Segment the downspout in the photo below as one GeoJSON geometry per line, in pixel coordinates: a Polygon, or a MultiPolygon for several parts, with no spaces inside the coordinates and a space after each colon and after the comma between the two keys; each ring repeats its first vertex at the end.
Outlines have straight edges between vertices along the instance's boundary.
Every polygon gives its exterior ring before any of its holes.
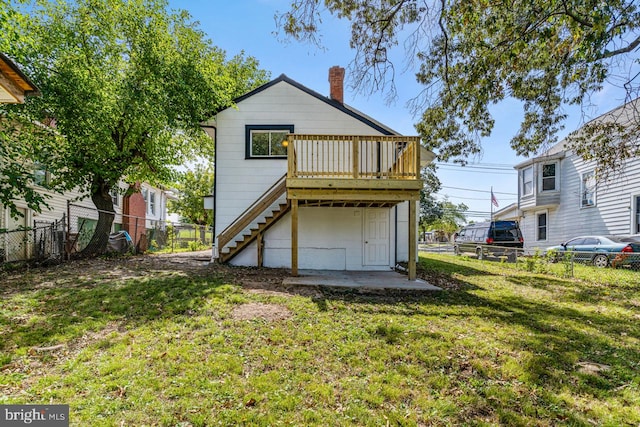
{"type": "Polygon", "coordinates": [[[210,125],[199,125],[211,138],[211,135],[205,129],[213,129],[213,134],[212,138],[214,141],[214,177],[213,200],[212,227],[212,262],[216,254],[216,216],[217,208],[216,210],[217,196],[216,198],[217,190],[217,147],[217,127],[210,125]]]}

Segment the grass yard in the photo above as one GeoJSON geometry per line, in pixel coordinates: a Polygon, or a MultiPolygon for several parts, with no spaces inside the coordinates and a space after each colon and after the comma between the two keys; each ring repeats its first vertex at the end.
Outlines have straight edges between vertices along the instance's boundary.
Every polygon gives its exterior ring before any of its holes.
{"type": "Polygon", "coordinates": [[[576,270],[576,279],[566,279],[518,270],[509,265],[430,253],[421,259],[420,274],[447,290],[437,293],[401,291],[372,293],[327,289],[284,287],[278,284],[285,271],[214,267],[157,256],[74,262],[52,268],[0,274],[0,403],[69,403],[72,426],[347,425],[370,426],[509,425],[639,426],[640,422],[640,272],[576,270]]]}

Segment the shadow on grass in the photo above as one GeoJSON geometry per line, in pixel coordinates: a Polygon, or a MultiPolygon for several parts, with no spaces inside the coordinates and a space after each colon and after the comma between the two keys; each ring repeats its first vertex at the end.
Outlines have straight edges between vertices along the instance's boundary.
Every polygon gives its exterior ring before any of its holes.
{"type": "Polygon", "coordinates": [[[124,329],[163,318],[194,314],[204,298],[223,298],[232,291],[219,280],[203,277],[170,276],[157,278],[149,277],[134,278],[114,283],[77,285],[72,287],[61,287],[26,291],[21,300],[27,300],[31,306],[28,315],[20,316],[18,321],[0,315],[0,323],[5,331],[3,338],[0,342],[0,350],[7,350],[9,346],[28,347],[55,344],[54,339],[72,340],[80,337],[88,331],[99,329],[109,322],[115,322],[124,329]]]}
{"type": "MultiPolygon", "coordinates": [[[[315,302],[320,310],[327,310],[329,305],[342,305],[355,315],[362,313],[395,317],[407,317],[406,321],[395,319],[394,324],[404,325],[414,322],[415,316],[423,316],[425,326],[430,318],[453,319],[443,334],[459,334],[460,324],[469,324],[468,334],[477,336],[478,341],[486,337],[486,330],[496,330],[495,339],[499,341],[497,351],[515,352],[524,355],[519,364],[526,374],[522,379],[528,384],[559,391],[568,386],[590,395],[599,396],[609,393],[618,394],[618,389],[633,380],[636,367],[640,364],[640,357],[633,345],[640,337],[637,319],[621,316],[617,309],[598,309],[593,303],[611,297],[611,290],[557,278],[533,276],[525,272],[504,277],[500,286],[493,289],[490,284],[481,288],[459,276],[491,275],[473,268],[463,267],[460,271],[454,268],[455,264],[431,260],[428,264],[439,274],[449,277],[455,273],[461,290],[446,292],[388,291],[383,295],[331,288],[323,289],[323,297],[315,302]],[[576,363],[587,361],[609,366],[607,370],[593,374],[579,372],[576,363]],[[525,288],[541,289],[557,293],[552,300],[546,299],[544,293],[530,291],[525,288]],[[482,331],[474,329],[476,324],[481,325],[482,331]],[[514,287],[504,286],[510,282],[514,287]]],[[[406,340],[410,342],[421,338],[419,329],[410,333],[391,331],[394,344],[406,340]]],[[[622,290],[611,304],[618,308],[627,302],[622,290]]],[[[425,335],[434,333],[425,329],[425,335]]]]}

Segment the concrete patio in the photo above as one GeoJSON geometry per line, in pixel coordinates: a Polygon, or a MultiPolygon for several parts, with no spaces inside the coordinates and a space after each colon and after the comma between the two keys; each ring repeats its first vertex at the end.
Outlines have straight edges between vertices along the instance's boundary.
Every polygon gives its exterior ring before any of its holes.
{"type": "Polygon", "coordinates": [[[290,277],[283,279],[283,284],[290,285],[326,286],[337,287],[361,288],[380,289],[393,289],[416,290],[438,291],[442,289],[419,279],[414,281],[408,281],[407,276],[394,271],[344,271],[322,270],[299,270],[299,277],[290,277]]]}

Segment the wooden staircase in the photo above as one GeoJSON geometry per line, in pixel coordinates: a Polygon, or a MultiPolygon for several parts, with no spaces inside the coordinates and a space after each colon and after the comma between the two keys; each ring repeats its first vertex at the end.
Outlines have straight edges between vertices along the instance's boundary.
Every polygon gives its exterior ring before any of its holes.
{"type": "Polygon", "coordinates": [[[291,206],[290,201],[286,199],[286,173],[270,188],[239,216],[217,237],[219,252],[218,262],[224,263],[229,261],[254,241],[258,240],[258,265],[262,266],[262,240],[263,234],[289,211],[291,206]]]}

